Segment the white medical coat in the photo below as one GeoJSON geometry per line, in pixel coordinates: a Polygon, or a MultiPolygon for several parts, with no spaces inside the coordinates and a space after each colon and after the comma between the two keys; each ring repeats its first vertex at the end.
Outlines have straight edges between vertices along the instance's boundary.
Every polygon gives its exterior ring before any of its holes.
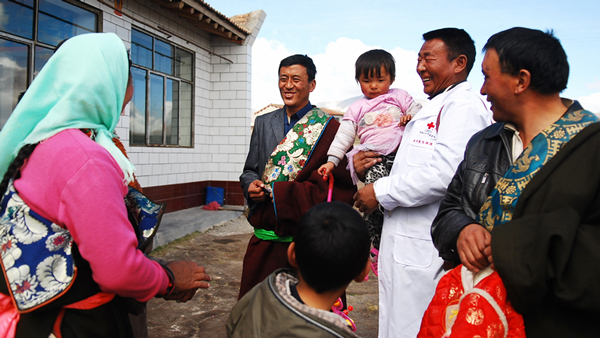
{"type": "Polygon", "coordinates": [[[423,315],[434,294],[436,285],[443,273],[443,262],[433,244],[430,232],[432,222],[447,188],[464,154],[466,144],[472,135],[492,123],[491,114],[477,93],[473,92],[468,82],[464,82],[433,98],[407,125],[389,176],[378,180],[375,187],[375,194],[382,207],[386,209],[381,240],[379,258],[379,338],[398,337],[417,337],[423,315]]]}

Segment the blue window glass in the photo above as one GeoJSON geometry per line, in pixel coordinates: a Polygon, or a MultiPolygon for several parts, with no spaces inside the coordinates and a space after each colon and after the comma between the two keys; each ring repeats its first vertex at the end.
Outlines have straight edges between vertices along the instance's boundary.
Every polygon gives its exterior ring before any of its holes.
{"type": "Polygon", "coordinates": [[[180,123],[179,130],[179,146],[192,147],[192,137],[193,111],[192,107],[193,87],[190,83],[181,82],[180,98],[179,111],[179,119],[180,123]]]}
{"type": "Polygon", "coordinates": [[[130,107],[130,143],[137,145],[145,145],[146,141],[145,131],[146,129],[146,71],[135,67],[131,67],[131,71],[133,79],[134,92],[130,107]]]}
{"type": "MultiPolygon", "coordinates": [[[[194,54],[181,49],[170,43],[156,38],[133,28],[131,32],[132,39],[131,56],[132,62],[139,67],[144,67],[146,85],[143,90],[144,95],[138,94],[139,85],[135,84],[134,99],[145,97],[145,125],[141,123],[142,119],[140,110],[131,113],[130,126],[130,145],[151,145],[192,147],[193,106],[193,84],[194,54]],[[148,136],[144,139],[142,135],[148,136]],[[141,129],[145,126],[145,130],[141,129]]],[[[143,102],[139,102],[138,106],[142,106],[143,102]]]]}
{"type": "Polygon", "coordinates": [[[155,65],[154,69],[161,72],[171,75],[173,75],[174,61],[174,54],[173,47],[167,43],[156,39],[155,42],[155,65]]]}
{"type": "Polygon", "coordinates": [[[12,1],[4,0],[0,0],[0,7],[2,10],[2,20],[0,20],[0,30],[9,33],[25,38],[32,39],[33,37],[33,25],[34,13],[33,9],[34,7],[33,0],[18,0],[12,1]]]}
{"type": "Polygon", "coordinates": [[[168,145],[178,145],[179,114],[179,82],[169,79],[167,79],[165,110],[166,134],[166,141],[168,145]]]}
{"type": "Polygon", "coordinates": [[[68,38],[78,35],[88,33],[95,32],[96,28],[96,15],[83,9],[60,0],[39,0],[38,35],[38,41],[56,46],[60,42],[68,38]]]}
{"type": "Polygon", "coordinates": [[[153,44],[153,37],[150,36],[134,29],[132,29],[131,34],[131,58],[133,63],[147,68],[152,68],[153,44]]]}
{"type": "Polygon", "coordinates": [[[35,47],[34,69],[34,78],[37,76],[43,67],[47,62],[54,52],[54,50],[38,46],[35,47]]]}
{"type": "Polygon", "coordinates": [[[0,64],[0,128],[3,126],[15,107],[19,96],[39,73],[52,55],[55,49],[49,46],[55,46],[61,41],[79,34],[95,32],[97,28],[97,14],[62,0],[0,0],[0,30],[3,36],[0,40],[0,64]],[[37,25],[37,35],[34,30],[37,25]]]}
{"type": "Polygon", "coordinates": [[[27,87],[27,64],[29,49],[27,45],[14,42],[8,40],[0,39],[0,59],[4,60],[0,64],[0,129],[4,126],[10,115],[18,103],[19,95],[25,91],[27,87]]]}
{"type": "Polygon", "coordinates": [[[175,76],[182,78],[189,81],[192,81],[193,75],[193,54],[178,48],[175,48],[175,76]]]}
{"type": "Polygon", "coordinates": [[[149,106],[149,121],[148,125],[149,143],[152,144],[163,144],[163,134],[164,94],[164,77],[152,74],[150,76],[150,93],[148,102],[149,106]]]}

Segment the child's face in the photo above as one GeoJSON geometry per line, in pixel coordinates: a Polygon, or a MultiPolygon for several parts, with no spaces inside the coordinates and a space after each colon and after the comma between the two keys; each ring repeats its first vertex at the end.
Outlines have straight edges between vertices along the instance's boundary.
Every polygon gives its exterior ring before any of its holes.
{"type": "Polygon", "coordinates": [[[382,65],[380,72],[381,76],[377,76],[376,72],[371,72],[367,78],[364,74],[360,74],[359,81],[362,93],[368,98],[372,99],[388,92],[391,85],[393,81],[388,73],[382,65]]]}

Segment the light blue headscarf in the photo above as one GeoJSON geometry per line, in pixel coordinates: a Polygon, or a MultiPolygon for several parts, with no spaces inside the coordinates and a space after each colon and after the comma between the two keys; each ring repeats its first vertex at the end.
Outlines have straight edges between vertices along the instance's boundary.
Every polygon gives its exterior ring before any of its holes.
{"type": "Polygon", "coordinates": [[[127,51],[121,39],[113,33],[95,33],[76,36],[66,41],[49,60],[32,83],[10,117],[0,133],[0,180],[3,176],[23,145],[40,142],[66,129],[93,129],[96,133],[95,141],[109,152],[123,170],[125,182],[130,182],[133,178],[134,167],[112,141],[113,131],[119,119],[127,86],[129,70],[127,51]]]}

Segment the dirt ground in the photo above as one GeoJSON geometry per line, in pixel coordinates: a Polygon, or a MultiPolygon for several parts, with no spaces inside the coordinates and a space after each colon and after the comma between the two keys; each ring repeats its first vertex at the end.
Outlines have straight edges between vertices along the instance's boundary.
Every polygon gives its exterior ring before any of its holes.
{"type": "MultiPolygon", "coordinates": [[[[153,251],[152,256],[165,260],[192,260],[205,267],[212,280],[210,289],[199,289],[194,298],[186,303],[179,303],[153,298],[148,304],[148,321],[149,337],[201,337],[222,338],[226,337],[225,324],[230,310],[236,301],[239,289],[243,258],[248,241],[251,236],[252,229],[243,216],[239,218],[214,227],[203,233],[194,233],[153,251]]],[[[350,314],[357,326],[357,333],[360,337],[371,338],[377,337],[378,321],[378,302],[377,279],[371,272],[368,282],[352,283],[347,290],[348,302],[354,309],[350,314]]]]}

